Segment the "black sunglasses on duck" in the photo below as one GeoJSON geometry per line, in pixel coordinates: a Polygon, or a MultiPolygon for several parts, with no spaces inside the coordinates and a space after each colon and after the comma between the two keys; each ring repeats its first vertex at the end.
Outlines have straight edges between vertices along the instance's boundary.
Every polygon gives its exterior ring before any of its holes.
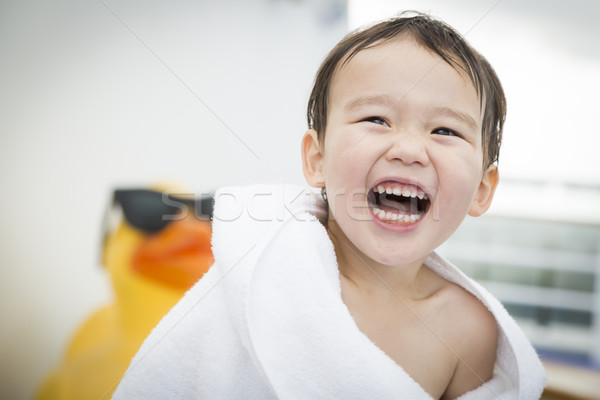
{"type": "Polygon", "coordinates": [[[202,219],[210,220],[212,216],[214,199],[212,195],[203,196],[198,198],[188,197],[147,189],[116,189],[113,194],[113,198],[108,211],[113,208],[119,205],[124,217],[130,225],[137,229],[150,233],[158,232],[163,229],[172,221],[181,219],[191,210],[197,218],[202,219]]]}

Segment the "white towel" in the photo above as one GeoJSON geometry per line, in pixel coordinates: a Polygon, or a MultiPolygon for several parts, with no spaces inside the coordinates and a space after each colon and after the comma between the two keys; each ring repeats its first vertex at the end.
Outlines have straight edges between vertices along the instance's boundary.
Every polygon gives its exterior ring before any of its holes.
{"type": "MultiPolygon", "coordinates": [[[[300,187],[281,185],[226,188],[217,192],[213,230],[214,265],[158,325],[140,348],[114,395],[116,399],[432,399],[421,386],[359,330],[342,300],[338,270],[333,246],[319,218],[325,215],[324,203],[317,195],[300,187]]],[[[495,316],[499,326],[496,374],[491,381],[463,396],[460,400],[483,399],[539,399],[546,376],[538,357],[527,339],[499,302],[484,289],[435,253],[425,263],[444,278],[465,288],[481,300],[495,316]]]]}

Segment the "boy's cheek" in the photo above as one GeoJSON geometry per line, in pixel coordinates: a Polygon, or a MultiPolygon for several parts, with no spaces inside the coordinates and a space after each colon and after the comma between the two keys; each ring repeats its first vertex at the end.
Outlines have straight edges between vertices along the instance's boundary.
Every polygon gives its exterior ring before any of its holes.
{"type": "Polygon", "coordinates": [[[328,195],[330,215],[331,219],[340,220],[368,221],[372,220],[368,205],[367,196],[364,189],[357,189],[341,190],[328,195]]]}
{"type": "Polygon", "coordinates": [[[367,194],[364,190],[357,190],[348,195],[345,202],[346,206],[346,211],[349,218],[356,221],[367,221],[372,219],[371,213],[370,213],[368,205],[367,194]]]}
{"type": "Polygon", "coordinates": [[[470,185],[467,186],[456,185],[448,187],[440,187],[435,200],[431,205],[430,216],[434,222],[454,224],[458,226],[467,214],[470,208],[474,198],[475,188],[470,185]]]}

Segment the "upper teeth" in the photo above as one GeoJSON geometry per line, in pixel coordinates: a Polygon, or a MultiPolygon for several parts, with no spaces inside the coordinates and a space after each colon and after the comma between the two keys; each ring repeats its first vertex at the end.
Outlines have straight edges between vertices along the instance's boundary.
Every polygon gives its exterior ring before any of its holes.
{"type": "Polygon", "coordinates": [[[380,194],[386,193],[389,194],[393,194],[397,196],[410,197],[414,198],[417,197],[422,200],[426,197],[424,192],[413,187],[406,187],[402,189],[398,187],[385,186],[381,184],[376,186],[377,187],[373,189],[380,194]]]}

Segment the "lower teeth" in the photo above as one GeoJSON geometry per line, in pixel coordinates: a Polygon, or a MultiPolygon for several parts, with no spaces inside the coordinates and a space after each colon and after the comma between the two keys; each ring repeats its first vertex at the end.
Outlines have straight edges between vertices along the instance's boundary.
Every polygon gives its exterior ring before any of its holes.
{"type": "Polygon", "coordinates": [[[376,207],[372,207],[372,210],[375,216],[376,216],[381,220],[396,221],[400,222],[409,223],[415,222],[421,218],[423,214],[403,214],[403,215],[390,212],[386,212],[376,207]]]}

